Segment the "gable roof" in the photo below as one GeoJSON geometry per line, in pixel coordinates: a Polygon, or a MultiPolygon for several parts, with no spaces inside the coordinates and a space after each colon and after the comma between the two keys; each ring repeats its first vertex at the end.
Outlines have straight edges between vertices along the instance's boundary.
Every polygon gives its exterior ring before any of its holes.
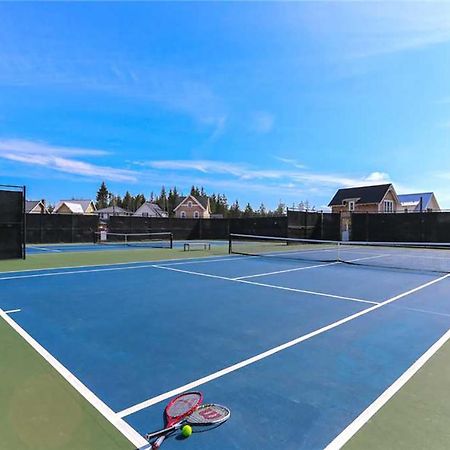
{"type": "Polygon", "coordinates": [[[27,200],[26,199],[25,206],[25,212],[28,213],[29,213],[39,206],[39,208],[41,209],[40,213],[41,212],[47,213],[48,211],[44,203],[40,200],[35,201],[27,200]]]}
{"type": "Polygon", "coordinates": [[[428,192],[424,193],[404,194],[398,196],[402,206],[416,206],[415,210],[420,211],[420,198],[422,198],[422,209],[426,209],[434,196],[434,192],[428,192]]]}
{"type": "Polygon", "coordinates": [[[96,210],[94,202],[91,200],[79,200],[74,199],[70,200],[62,200],[55,206],[54,213],[58,213],[57,212],[64,204],[72,213],[76,213],[81,214],[85,213],[89,206],[92,206],[94,211],[96,210]]]}
{"type": "Polygon", "coordinates": [[[139,213],[143,211],[141,210],[147,211],[155,217],[167,217],[167,213],[161,209],[159,205],[155,203],[149,202],[145,202],[138,208],[134,214],[135,215],[139,215],[139,213]]]}
{"type": "Polygon", "coordinates": [[[367,186],[339,189],[334,196],[328,205],[329,206],[333,206],[342,205],[344,200],[355,199],[356,203],[365,204],[375,203],[377,204],[381,202],[385,196],[387,192],[392,186],[392,184],[382,184],[384,185],[367,186]]]}
{"type": "Polygon", "coordinates": [[[183,203],[189,198],[191,198],[195,201],[205,210],[207,210],[209,201],[209,197],[205,196],[199,196],[187,195],[189,196],[180,197],[174,209],[175,210],[183,203]]]}

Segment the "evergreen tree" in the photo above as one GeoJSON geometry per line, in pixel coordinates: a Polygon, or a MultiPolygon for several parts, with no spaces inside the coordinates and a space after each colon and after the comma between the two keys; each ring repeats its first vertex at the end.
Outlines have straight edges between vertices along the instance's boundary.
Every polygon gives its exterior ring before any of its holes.
{"type": "Polygon", "coordinates": [[[286,205],[282,202],[280,201],[277,207],[274,212],[274,215],[279,216],[284,215],[286,210],[286,205]]]}
{"type": "Polygon", "coordinates": [[[228,212],[228,217],[230,217],[237,218],[241,216],[241,212],[238,200],[236,200],[231,206],[228,212]]]}
{"type": "Polygon", "coordinates": [[[103,181],[98,191],[97,190],[96,203],[96,208],[99,209],[106,208],[108,204],[109,198],[109,192],[106,185],[104,181],[103,181]]]}
{"type": "Polygon", "coordinates": [[[122,201],[123,208],[129,211],[133,211],[133,198],[129,192],[130,191],[126,191],[125,195],[122,201]]]}
{"type": "Polygon", "coordinates": [[[163,185],[159,196],[156,200],[156,202],[160,207],[163,211],[167,211],[168,206],[167,203],[167,196],[165,186],[163,185]]]}
{"type": "Polygon", "coordinates": [[[251,203],[247,203],[247,204],[244,210],[243,215],[245,217],[249,217],[254,216],[254,211],[250,204],[251,203]]]}
{"type": "Polygon", "coordinates": [[[172,188],[174,189],[170,189],[168,197],[168,210],[169,216],[173,216],[174,214],[174,210],[179,201],[179,195],[176,187],[172,188]]]}
{"type": "Polygon", "coordinates": [[[259,208],[259,212],[258,210],[260,216],[265,217],[263,216],[267,216],[267,210],[264,204],[265,203],[261,203],[259,208]]]}
{"type": "Polygon", "coordinates": [[[133,211],[135,211],[141,206],[145,203],[146,200],[144,195],[142,194],[138,194],[134,197],[133,202],[133,211]]]}

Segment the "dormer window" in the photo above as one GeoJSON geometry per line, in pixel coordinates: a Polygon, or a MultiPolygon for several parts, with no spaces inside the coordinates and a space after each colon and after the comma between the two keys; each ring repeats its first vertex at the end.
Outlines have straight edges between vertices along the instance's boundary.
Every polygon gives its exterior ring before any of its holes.
{"type": "Polygon", "coordinates": [[[348,204],[348,209],[351,213],[352,212],[355,210],[355,201],[349,201],[348,204]]]}

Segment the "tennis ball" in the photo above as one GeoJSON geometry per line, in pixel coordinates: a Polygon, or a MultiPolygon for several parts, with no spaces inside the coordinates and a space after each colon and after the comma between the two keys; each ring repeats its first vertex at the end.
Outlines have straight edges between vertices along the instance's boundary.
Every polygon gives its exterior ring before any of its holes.
{"type": "Polygon", "coordinates": [[[187,438],[191,436],[192,432],[192,427],[189,425],[184,425],[182,428],[181,432],[183,437],[187,438]]]}

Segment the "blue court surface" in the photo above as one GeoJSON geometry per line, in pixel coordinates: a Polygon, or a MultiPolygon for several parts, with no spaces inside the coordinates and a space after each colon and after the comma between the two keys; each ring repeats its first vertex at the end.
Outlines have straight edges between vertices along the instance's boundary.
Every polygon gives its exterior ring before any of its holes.
{"type": "MultiPolygon", "coordinates": [[[[218,428],[194,435],[186,441],[172,436],[163,444],[167,448],[231,450],[290,449],[321,449],[327,446],[450,328],[450,278],[444,274],[337,264],[325,264],[265,257],[230,256],[182,261],[166,261],[0,274],[1,295],[0,306],[3,310],[20,310],[8,315],[47,350],[92,392],[111,409],[112,418],[120,424],[122,420],[140,434],[160,428],[165,404],[175,395],[188,390],[202,390],[206,401],[227,405],[233,412],[230,420],[218,428]]],[[[134,443],[144,449],[142,439],[135,438],[134,443]]]]}

